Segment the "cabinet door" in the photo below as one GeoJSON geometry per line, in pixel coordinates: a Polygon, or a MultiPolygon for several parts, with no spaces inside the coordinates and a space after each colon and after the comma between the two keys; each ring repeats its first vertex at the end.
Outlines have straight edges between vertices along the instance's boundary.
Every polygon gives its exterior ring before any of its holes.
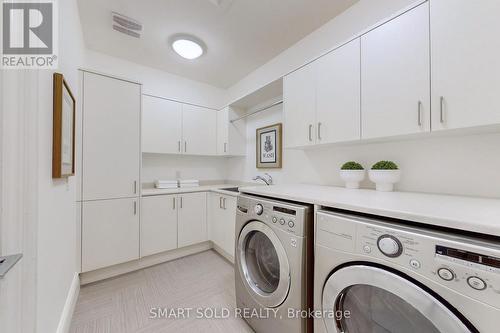
{"type": "Polygon", "coordinates": [[[141,203],[141,256],[145,256],[177,248],[177,217],[176,196],[172,195],[161,195],[157,196],[143,197],[141,203]]]}
{"type": "Polygon", "coordinates": [[[315,71],[316,62],[314,62],[284,77],[283,85],[284,115],[284,126],[285,146],[290,148],[306,146],[315,143],[315,122],[316,94],[315,71]]]}
{"type": "Polygon", "coordinates": [[[430,131],[430,85],[429,42],[429,8],[428,3],[424,3],[361,37],[361,68],[362,138],[374,138],[417,133],[430,131]]]}
{"type": "Polygon", "coordinates": [[[465,0],[440,0],[431,2],[432,90],[433,130],[451,129],[494,124],[500,123],[500,111],[498,105],[498,99],[500,88],[500,41],[497,34],[500,29],[500,1],[496,0],[471,1],[465,0]]]}
{"type": "Polygon", "coordinates": [[[223,248],[224,238],[224,232],[221,221],[224,219],[224,212],[222,206],[222,195],[215,193],[211,193],[210,196],[209,211],[210,209],[209,215],[210,213],[208,225],[209,225],[208,231],[209,239],[221,248],[223,248]]]}
{"type": "Polygon", "coordinates": [[[207,239],[207,193],[203,192],[196,193],[189,193],[180,195],[178,202],[179,206],[178,217],[178,246],[182,247],[206,241],[207,239]]]}
{"type": "Polygon", "coordinates": [[[237,202],[236,197],[228,196],[223,196],[223,217],[221,221],[223,233],[222,245],[222,249],[226,251],[230,255],[234,258],[235,248],[235,230],[236,208],[237,202]]]}
{"type": "Polygon", "coordinates": [[[317,105],[316,103],[317,139],[317,143],[330,143],[355,140],[360,140],[360,40],[357,39],[331,52],[318,60],[317,69],[317,105]]]}
{"type": "Polygon", "coordinates": [[[150,153],[167,153],[172,154],[177,153],[181,154],[182,128],[182,104],[164,99],[160,98],[143,95],[142,130],[142,151],[150,153]]]}
{"type": "Polygon", "coordinates": [[[102,200],[82,202],[82,271],[85,272],[121,263],[133,260],[139,258],[139,209],[137,199],[131,198],[124,199],[102,200]]]}
{"type": "Polygon", "coordinates": [[[139,183],[140,157],[140,123],[141,95],[140,86],[132,83],[95,74],[85,73],[84,78],[83,142],[82,146],[83,152],[82,158],[83,200],[89,200],[130,197],[137,196],[139,183]]]}
{"type": "Polygon", "coordinates": [[[217,124],[216,113],[217,111],[201,107],[183,104],[183,127],[184,153],[192,155],[216,155],[217,138],[216,131],[217,124]]]}
{"type": "Polygon", "coordinates": [[[228,155],[228,127],[229,121],[228,117],[229,109],[228,107],[224,108],[224,109],[217,112],[217,155],[228,155]]]}

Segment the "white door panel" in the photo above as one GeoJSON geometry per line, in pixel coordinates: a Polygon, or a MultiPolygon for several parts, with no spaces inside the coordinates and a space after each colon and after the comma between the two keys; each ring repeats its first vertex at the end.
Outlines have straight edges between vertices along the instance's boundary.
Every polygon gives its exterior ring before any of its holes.
{"type": "Polygon", "coordinates": [[[207,235],[207,193],[203,192],[198,192],[196,193],[190,193],[179,195],[178,205],[178,246],[182,247],[206,241],[208,240],[207,235]]]}
{"type": "Polygon", "coordinates": [[[143,197],[141,203],[141,257],[170,250],[177,248],[177,208],[175,195],[162,195],[158,196],[143,197]]]}
{"type": "Polygon", "coordinates": [[[196,155],[216,155],[217,147],[217,136],[216,132],[217,124],[216,113],[217,111],[201,107],[183,104],[183,128],[183,151],[185,154],[196,155]]]}

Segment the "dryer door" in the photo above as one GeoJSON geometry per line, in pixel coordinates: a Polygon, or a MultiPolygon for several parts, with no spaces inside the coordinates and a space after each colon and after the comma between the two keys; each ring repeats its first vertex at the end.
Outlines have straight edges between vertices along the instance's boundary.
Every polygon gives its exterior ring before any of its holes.
{"type": "Polygon", "coordinates": [[[331,275],[324,286],[322,300],[324,321],[328,332],[364,333],[371,332],[397,333],[401,332],[410,333],[463,333],[478,332],[466,319],[454,313],[447,305],[410,280],[382,268],[365,265],[352,265],[340,269],[331,275]]]}
{"type": "Polygon", "coordinates": [[[260,305],[267,307],[276,307],[282,304],[286,298],[290,287],[290,271],[288,259],[285,250],[278,237],[270,227],[259,221],[250,221],[241,231],[237,244],[238,268],[244,284],[249,292],[260,305]]]}

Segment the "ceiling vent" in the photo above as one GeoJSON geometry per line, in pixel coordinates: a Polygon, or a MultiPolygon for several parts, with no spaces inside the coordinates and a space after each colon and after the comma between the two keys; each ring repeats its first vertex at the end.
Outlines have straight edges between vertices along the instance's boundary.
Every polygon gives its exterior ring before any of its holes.
{"type": "Polygon", "coordinates": [[[133,19],[118,13],[112,11],[113,28],[114,30],[122,33],[136,38],[140,38],[141,34],[143,28],[141,23],[133,19]]]}

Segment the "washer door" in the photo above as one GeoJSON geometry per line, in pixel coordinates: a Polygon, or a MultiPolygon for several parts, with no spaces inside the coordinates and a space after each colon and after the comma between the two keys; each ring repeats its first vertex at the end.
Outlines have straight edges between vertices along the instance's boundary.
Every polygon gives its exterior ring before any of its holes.
{"type": "Polygon", "coordinates": [[[398,333],[402,332],[409,333],[453,333],[478,332],[474,328],[470,328],[445,305],[419,286],[401,276],[377,267],[358,265],[354,265],[340,269],[331,275],[324,286],[322,303],[325,323],[328,332],[362,333],[371,332],[398,333]]]}
{"type": "Polygon", "coordinates": [[[238,241],[237,253],[239,264],[239,269],[244,284],[255,300],[263,306],[272,308],[281,305],[287,297],[290,286],[290,274],[289,263],[283,246],[273,230],[265,224],[259,221],[250,221],[241,231],[238,241]]]}

